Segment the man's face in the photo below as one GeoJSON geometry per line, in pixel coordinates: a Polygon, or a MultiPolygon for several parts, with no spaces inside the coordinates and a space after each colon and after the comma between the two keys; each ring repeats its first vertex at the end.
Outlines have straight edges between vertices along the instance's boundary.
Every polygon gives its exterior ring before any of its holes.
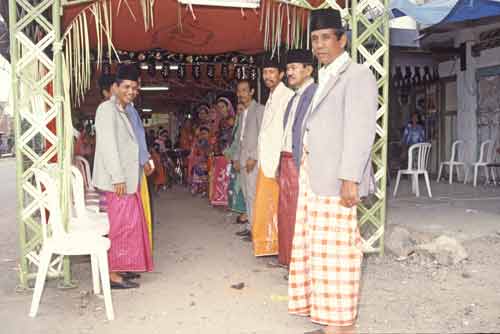
{"type": "Polygon", "coordinates": [[[253,97],[254,93],[254,91],[250,86],[248,82],[239,82],[237,88],[237,92],[236,92],[239,102],[243,103],[244,105],[248,105],[251,101],[253,97]]]}
{"type": "Polygon", "coordinates": [[[118,100],[122,105],[126,105],[130,103],[134,100],[138,93],[138,84],[136,81],[128,80],[123,80],[119,85],[115,83],[114,86],[115,94],[118,100]]]}
{"type": "Polygon", "coordinates": [[[298,88],[302,86],[306,81],[306,80],[310,78],[313,70],[311,65],[305,65],[301,63],[291,63],[287,65],[287,77],[289,86],[294,88],[298,88]]]}
{"type": "Polygon", "coordinates": [[[321,30],[316,30],[311,33],[311,38],[313,54],[317,57],[318,61],[323,65],[327,65],[331,63],[339,56],[344,52],[347,41],[346,34],[343,34],[341,38],[338,40],[334,29],[319,29],[321,30]]]}
{"type": "Polygon", "coordinates": [[[264,82],[267,88],[274,90],[278,85],[281,81],[283,79],[284,73],[277,68],[264,68],[263,71],[263,76],[264,82]]]}

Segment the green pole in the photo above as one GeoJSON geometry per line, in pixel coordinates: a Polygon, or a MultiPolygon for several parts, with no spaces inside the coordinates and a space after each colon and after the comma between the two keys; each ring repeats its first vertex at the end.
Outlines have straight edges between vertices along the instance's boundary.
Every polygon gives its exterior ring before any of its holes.
{"type": "Polygon", "coordinates": [[[23,164],[22,145],[20,141],[21,135],[21,118],[18,101],[19,97],[19,82],[17,74],[17,63],[19,56],[19,46],[16,38],[17,26],[17,7],[16,0],[9,0],[9,24],[10,44],[11,66],[11,79],[12,99],[11,104],[14,114],[15,147],[16,157],[16,193],[17,199],[16,214],[16,218],[19,230],[19,247],[20,263],[19,280],[20,288],[24,289],[28,288],[28,261],[26,257],[26,230],[22,215],[24,204],[23,177],[24,168],[23,164]]]}

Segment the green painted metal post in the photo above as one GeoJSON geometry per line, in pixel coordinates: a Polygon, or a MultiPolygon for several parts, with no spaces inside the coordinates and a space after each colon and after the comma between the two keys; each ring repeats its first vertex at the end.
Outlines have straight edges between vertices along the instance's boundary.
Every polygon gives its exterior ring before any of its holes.
{"type": "MultiPolygon", "coordinates": [[[[27,288],[30,279],[35,278],[38,261],[38,255],[42,242],[40,219],[38,215],[41,196],[33,184],[33,168],[46,167],[56,155],[61,173],[59,188],[65,195],[61,196],[63,216],[67,222],[69,214],[67,190],[63,191],[62,187],[67,187],[69,178],[68,168],[64,169],[64,124],[62,103],[64,98],[62,82],[62,67],[61,18],[62,11],[61,0],[9,0],[9,17],[12,76],[13,108],[15,120],[16,155],[17,205],[17,220],[19,228],[20,268],[20,287],[27,288]],[[47,126],[55,120],[57,135],[51,133],[47,126]],[[52,95],[47,91],[52,82],[52,95]],[[43,143],[50,143],[50,146],[43,147],[43,143]],[[52,53],[46,52],[52,48],[52,53]]],[[[63,273],[58,266],[49,269],[49,276],[61,276],[64,272],[65,286],[69,286],[71,280],[69,262],[65,259],[63,273]]]]}
{"type": "Polygon", "coordinates": [[[364,242],[365,252],[384,254],[384,232],[386,217],[387,195],[387,159],[389,87],[389,18],[386,10],[389,0],[353,0],[351,9],[350,24],[352,31],[352,56],[354,60],[369,66],[377,79],[379,90],[379,109],[377,115],[377,132],[372,155],[372,162],[374,167],[377,190],[373,199],[368,204],[359,206],[360,220],[360,226],[364,242]]]}
{"type": "MultiPolygon", "coordinates": [[[[15,150],[16,154],[16,192],[17,204],[16,202],[17,222],[22,222],[22,215],[24,199],[22,187],[23,161],[20,144],[21,120],[18,106],[19,84],[15,69],[19,55],[19,50],[17,41],[15,35],[16,31],[17,13],[16,0],[9,0],[9,22],[10,44],[11,66],[11,88],[13,97],[11,104],[14,111],[15,150]]],[[[27,288],[28,261],[25,256],[26,234],[25,224],[18,223],[19,232],[19,252],[20,256],[19,277],[20,288],[27,288]]]]}

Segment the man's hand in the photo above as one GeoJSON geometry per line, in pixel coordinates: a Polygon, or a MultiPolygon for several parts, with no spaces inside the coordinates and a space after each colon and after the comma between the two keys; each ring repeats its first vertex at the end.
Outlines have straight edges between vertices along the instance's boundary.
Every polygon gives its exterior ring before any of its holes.
{"type": "Polygon", "coordinates": [[[246,163],[246,169],[247,173],[251,173],[255,167],[257,163],[257,160],[249,159],[248,159],[246,163]]]}
{"type": "Polygon", "coordinates": [[[360,202],[358,188],[359,187],[357,183],[353,181],[345,180],[343,180],[342,183],[340,191],[340,205],[349,208],[351,208],[355,206],[360,202]]]}
{"type": "Polygon", "coordinates": [[[126,192],[126,183],[120,183],[116,184],[113,184],[116,195],[120,197],[124,195],[126,192]]]}
{"type": "Polygon", "coordinates": [[[144,172],[146,176],[150,176],[154,171],[154,168],[150,162],[149,160],[144,166],[144,172]]]}

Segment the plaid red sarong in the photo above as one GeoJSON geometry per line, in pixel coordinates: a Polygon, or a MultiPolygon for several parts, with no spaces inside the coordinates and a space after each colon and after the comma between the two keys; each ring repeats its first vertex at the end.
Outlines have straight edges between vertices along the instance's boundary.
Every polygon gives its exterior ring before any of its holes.
{"type": "Polygon", "coordinates": [[[357,313],[362,256],[361,240],[357,223],[356,208],[347,208],[340,206],[338,197],[328,197],[315,195],[310,188],[307,176],[305,172],[306,159],[303,159],[299,181],[299,195],[296,221],[289,278],[289,313],[304,316],[309,316],[313,322],[325,325],[340,326],[348,326],[354,323],[357,313]]]}

